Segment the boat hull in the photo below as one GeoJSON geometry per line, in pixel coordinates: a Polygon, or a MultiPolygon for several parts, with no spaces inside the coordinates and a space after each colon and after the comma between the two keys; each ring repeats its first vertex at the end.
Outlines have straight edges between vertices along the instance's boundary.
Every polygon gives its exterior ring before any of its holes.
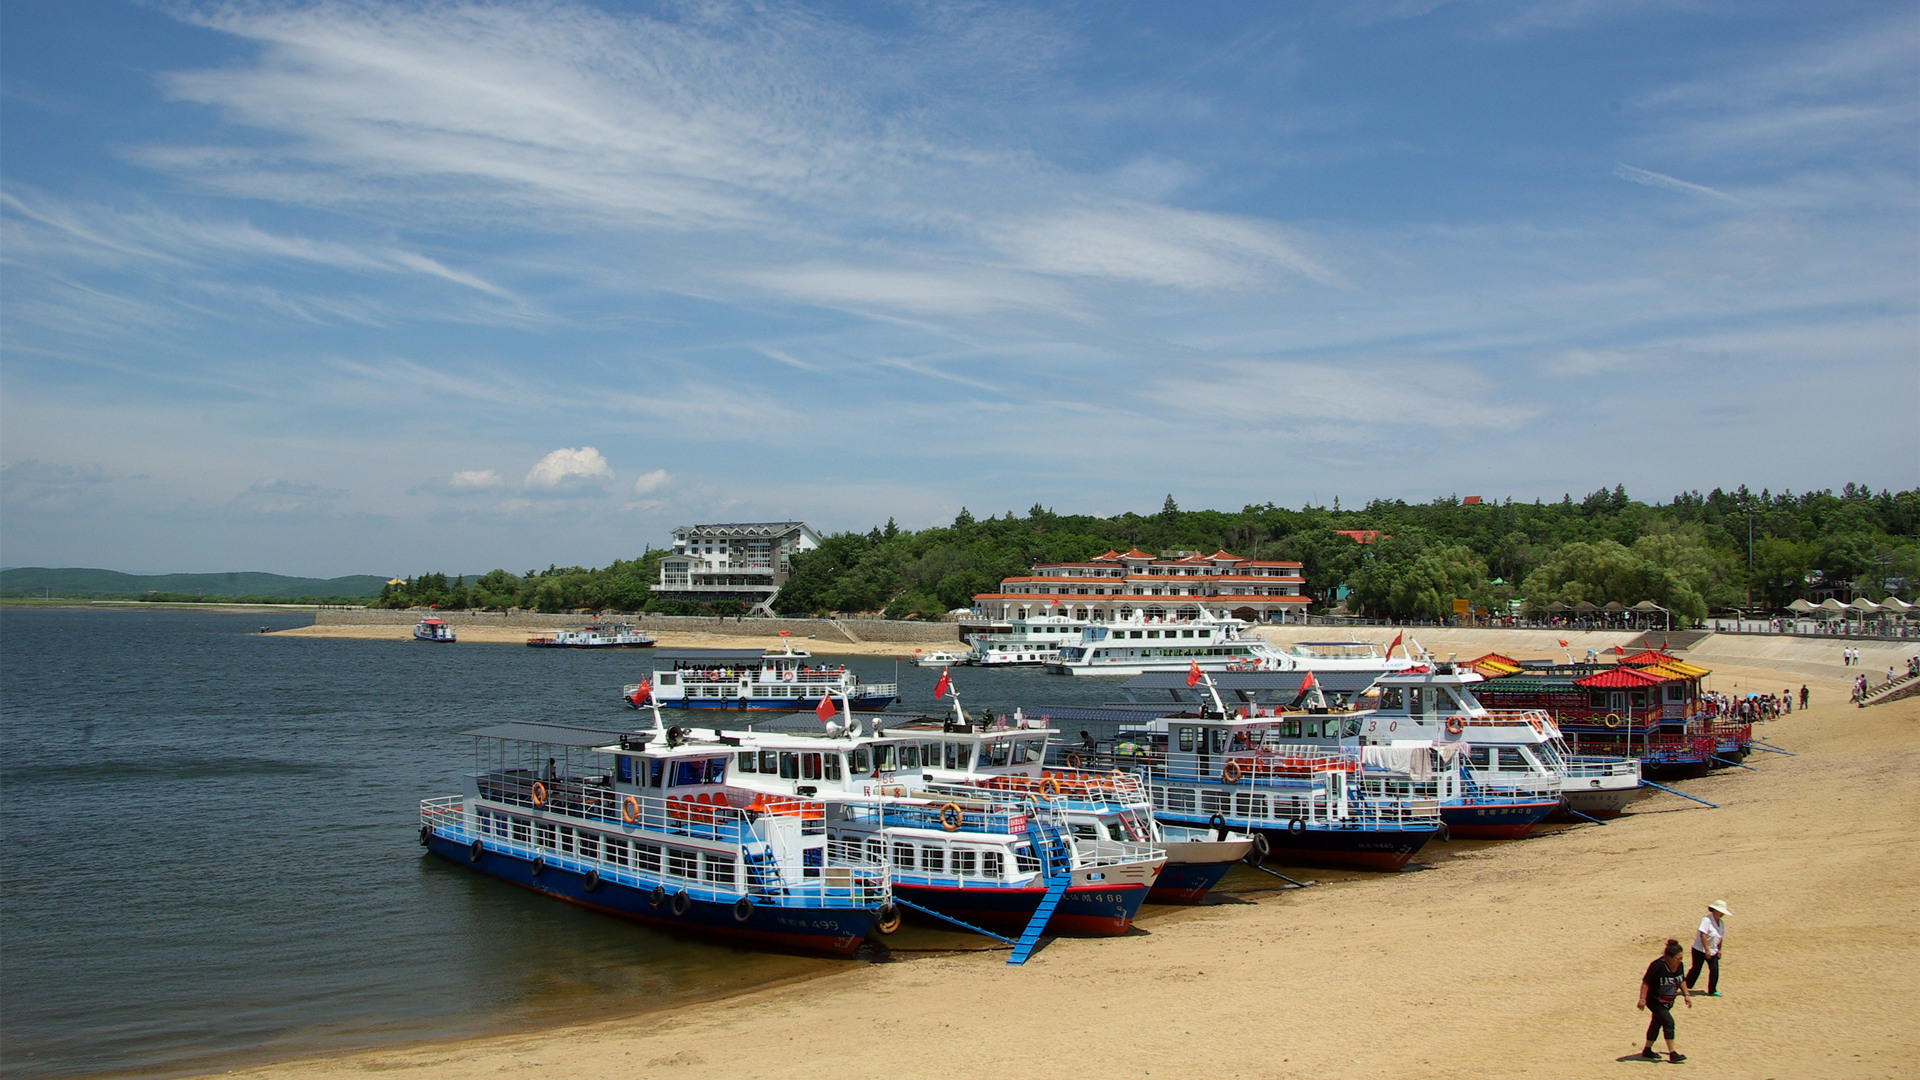
{"type": "Polygon", "coordinates": [[[651,641],[630,643],[619,642],[611,643],[579,643],[528,641],[527,647],[565,649],[639,649],[655,647],[656,643],[651,641]]]}
{"type": "Polygon", "coordinates": [[[1189,905],[1201,903],[1212,888],[1219,883],[1238,860],[1202,863],[1182,862],[1170,857],[1146,898],[1147,903],[1189,905]]]}
{"type": "MultiPolygon", "coordinates": [[[[1392,828],[1329,828],[1302,822],[1298,830],[1283,822],[1259,822],[1227,817],[1225,827],[1237,832],[1257,833],[1266,837],[1269,849],[1267,861],[1286,864],[1340,867],[1382,871],[1399,871],[1430,840],[1439,833],[1439,825],[1392,828]]],[[[1155,817],[1165,824],[1201,828],[1208,823],[1203,819],[1176,816],[1160,812],[1155,817]]]]}
{"type": "MultiPolygon", "coordinates": [[[[899,898],[962,921],[997,931],[1021,932],[1031,920],[1047,889],[1041,885],[1014,887],[954,887],[908,883],[895,880],[894,893],[899,898]]],[[[1114,937],[1126,933],[1150,889],[1144,884],[1093,884],[1070,886],[1048,922],[1047,932],[1114,937]]]]}
{"type": "Polygon", "coordinates": [[[536,875],[531,861],[487,849],[475,861],[469,844],[434,834],[428,836],[427,850],[448,861],[502,881],[570,903],[663,928],[737,940],[783,949],[849,957],[857,952],[876,919],[877,908],[783,908],[757,905],[745,923],[735,917],[733,903],[694,899],[684,915],[674,915],[670,901],[654,905],[651,891],[603,879],[589,892],[584,875],[556,866],[546,866],[536,875]]]}
{"type": "Polygon", "coordinates": [[[1562,806],[1549,814],[1547,821],[1576,821],[1582,820],[1569,810],[1591,818],[1608,819],[1620,816],[1629,805],[1651,794],[1651,789],[1637,785],[1631,788],[1595,789],[1569,789],[1564,792],[1562,806]]]}
{"type": "MultiPolygon", "coordinates": [[[[817,708],[820,698],[771,698],[737,697],[733,698],[702,698],[690,699],[660,698],[657,703],[664,709],[731,711],[762,711],[792,713],[807,711],[817,708]]],[[[851,699],[854,710],[873,711],[883,709],[897,700],[897,695],[854,694],[851,699]]],[[[624,698],[622,702],[633,709],[643,708],[647,703],[624,698]]],[[[836,695],[833,699],[837,710],[841,699],[836,695]]]]}
{"type": "Polygon", "coordinates": [[[1451,837],[1478,839],[1518,839],[1526,836],[1561,804],[1556,801],[1441,806],[1441,818],[1447,825],[1451,837]]]}

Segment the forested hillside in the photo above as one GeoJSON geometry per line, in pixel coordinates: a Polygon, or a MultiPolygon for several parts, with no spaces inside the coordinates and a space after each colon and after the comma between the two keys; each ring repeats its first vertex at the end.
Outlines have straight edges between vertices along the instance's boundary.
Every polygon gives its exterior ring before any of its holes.
{"type": "MultiPolygon", "coordinates": [[[[1249,506],[1237,511],[1181,511],[1170,496],[1157,514],[1058,515],[1043,507],[978,520],[964,509],[951,525],[907,532],[892,524],[827,537],[819,550],[803,554],[773,606],[783,614],[883,612],[890,617],[936,618],[1037,563],[1084,560],[1110,549],[1191,550],[1300,561],[1318,610],[1330,604],[1337,586],[1351,589],[1345,605],[1357,613],[1410,618],[1446,616],[1458,596],[1487,609],[1512,599],[1566,603],[1652,600],[1691,620],[1744,604],[1750,589],[1754,605],[1774,610],[1823,586],[1847,585],[1876,600],[1892,592],[1913,601],[1920,577],[1920,491],[1874,493],[1851,483],[1837,493],[1689,492],[1662,503],[1637,503],[1620,487],[1555,502],[1373,501],[1362,508],[1249,506]],[[1380,536],[1362,546],[1337,530],[1369,530],[1380,536]],[[1748,524],[1752,524],[1752,573],[1748,573],[1748,524]]],[[[685,610],[648,596],[662,551],[600,570],[551,568],[519,577],[497,570],[470,583],[430,573],[383,593],[382,604],[616,610],[685,610]]]]}
{"type": "Polygon", "coordinates": [[[375,575],[355,575],[324,580],[256,572],[193,574],[133,575],[104,569],[23,567],[0,570],[0,595],[28,597],[46,595],[63,598],[202,599],[240,600],[245,599],[285,600],[319,598],[357,600],[376,596],[386,579],[375,575]]]}

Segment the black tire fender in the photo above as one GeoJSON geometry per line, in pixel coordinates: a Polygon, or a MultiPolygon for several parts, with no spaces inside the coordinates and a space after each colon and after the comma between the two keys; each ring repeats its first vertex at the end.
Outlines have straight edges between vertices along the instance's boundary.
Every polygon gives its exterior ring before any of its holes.
{"type": "Polygon", "coordinates": [[[693,902],[689,892],[683,888],[673,894],[671,905],[674,915],[683,917],[691,910],[693,902]]]}
{"type": "Polygon", "coordinates": [[[1300,817],[1293,817],[1288,820],[1287,828],[1290,833],[1296,835],[1304,834],[1306,830],[1306,824],[1304,819],[1300,817]]]}
{"type": "Polygon", "coordinates": [[[732,913],[736,922],[743,924],[750,922],[754,913],[754,906],[750,897],[742,896],[733,905],[732,913]]]}
{"type": "Polygon", "coordinates": [[[601,882],[597,869],[590,869],[583,877],[583,887],[586,892],[591,893],[597,891],[601,882]]]}
{"type": "Polygon", "coordinates": [[[476,839],[471,844],[468,852],[470,862],[476,863],[480,861],[485,852],[484,846],[481,841],[476,839]]]}

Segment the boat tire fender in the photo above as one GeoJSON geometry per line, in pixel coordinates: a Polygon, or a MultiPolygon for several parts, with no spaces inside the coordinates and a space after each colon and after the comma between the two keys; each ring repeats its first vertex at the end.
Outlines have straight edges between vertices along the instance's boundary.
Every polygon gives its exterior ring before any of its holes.
{"type": "Polygon", "coordinates": [[[1271,850],[1271,844],[1265,833],[1255,832],[1252,839],[1252,851],[1262,860],[1266,859],[1271,850]]]}
{"type": "Polygon", "coordinates": [[[1464,721],[1458,716],[1450,716],[1446,722],[1446,729],[1450,734],[1459,735],[1464,731],[1464,721]]]}
{"type": "Polygon", "coordinates": [[[672,898],[672,910],[675,915],[684,917],[691,909],[693,901],[688,891],[684,888],[677,891],[672,898]]]}
{"type": "Polygon", "coordinates": [[[543,872],[545,868],[544,858],[536,857],[532,862],[530,868],[530,874],[534,877],[539,877],[543,872]]]}
{"type": "Polygon", "coordinates": [[[659,908],[666,902],[666,894],[664,888],[657,884],[651,891],[648,896],[649,905],[654,908],[659,908]]]}
{"type": "Polygon", "coordinates": [[[950,832],[959,831],[963,822],[963,813],[960,807],[954,803],[949,803],[942,806],[940,810],[940,820],[943,830],[950,832]]]}
{"type": "Polygon", "coordinates": [[[754,906],[750,897],[742,896],[733,904],[732,913],[736,922],[743,924],[750,922],[754,913],[754,906]]]}
{"type": "Polygon", "coordinates": [[[430,837],[430,831],[428,827],[424,825],[420,827],[419,840],[421,846],[428,846],[430,837]]]}
{"type": "Polygon", "coordinates": [[[470,862],[476,863],[480,861],[485,851],[484,847],[481,841],[477,839],[470,844],[468,853],[470,862]]]}
{"type": "Polygon", "coordinates": [[[1287,827],[1289,833],[1299,835],[1305,833],[1305,820],[1300,817],[1293,817],[1288,820],[1287,827]]]}
{"type": "Polygon", "coordinates": [[[1215,813],[1208,820],[1209,826],[1214,829],[1216,842],[1224,840],[1227,829],[1223,814],[1215,813]]]}
{"type": "Polygon", "coordinates": [[[600,885],[600,878],[597,869],[590,869],[583,877],[583,887],[586,892],[591,893],[597,891],[600,885]]]}
{"type": "Polygon", "coordinates": [[[897,906],[890,901],[881,905],[876,914],[874,926],[877,931],[884,935],[889,935],[897,931],[901,924],[901,915],[897,906]]]}
{"type": "Polygon", "coordinates": [[[1450,827],[1445,821],[1441,821],[1438,826],[1436,834],[1436,838],[1444,842],[1450,841],[1450,827]]]}

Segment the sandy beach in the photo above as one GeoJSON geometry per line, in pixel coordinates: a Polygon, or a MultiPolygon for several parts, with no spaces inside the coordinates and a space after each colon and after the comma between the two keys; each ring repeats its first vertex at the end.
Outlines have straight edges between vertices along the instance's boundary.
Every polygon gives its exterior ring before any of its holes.
{"type": "MultiPolygon", "coordinates": [[[[775,634],[739,635],[661,631],[656,633],[658,647],[692,649],[779,649],[783,640],[775,634]]],[[[795,648],[807,650],[817,655],[872,656],[910,658],[916,649],[959,646],[918,645],[895,642],[859,642],[792,638],[795,648]]],[[[374,640],[412,640],[412,624],[404,625],[320,625],[273,631],[279,636],[374,640]]],[[[461,644],[498,644],[523,645],[529,637],[541,632],[520,627],[507,627],[455,622],[454,627],[461,644]]],[[[644,655],[647,650],[631,650],[636,655],[644,655]]]]}
{"type": "Polygon", "coordinates": [[[1911,1020],[1920,992],[1920,890],[1911,874],[1920,809],[1920,699],[1860,710],[1844,703],[1844,682],[1758,667],[1716,669],[1715,684],[1811,685],[1815,706],[1765,726],[1764,737],[1799,756],[1753,753],[1749,765],[1680,785],[1721,805],[1718,811],[1660,793],[1610,825],[1576,827],[1513,843],[1446,845],[1422,870],[1159,913],[1123,939],[1056,939],[1023,968],[1009,968],[999,952],[918,956],[726,999],[580,1027],[278,1064],[239,1075],[322,1078],[398,1070],[423,1080],[452,1080],[530,1071],[628,1077],[787,1077],[852,1068],[892,1078],[949,1077],[970,1069],[994,1076],[1443,1077],[1629,1076],[1672,1066],[1620,1060],[1638,1050],[1646,1016],[1633,1010],[1639,974],[1669,936],[1687,942],[1708,900],[1725,897],[1731,909],[1720,997],[1678,1009],[1679,1043],[1694,1074],[1715,1077],[1895,1077],[1920,1072],[1920,1027],[1911,1020]]]}

